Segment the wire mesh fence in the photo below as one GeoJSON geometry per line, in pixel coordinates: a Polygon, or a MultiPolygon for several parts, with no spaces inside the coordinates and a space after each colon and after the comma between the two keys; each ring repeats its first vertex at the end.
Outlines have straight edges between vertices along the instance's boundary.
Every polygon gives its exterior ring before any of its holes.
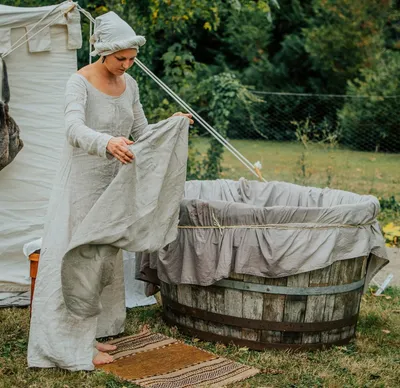
{"type": "MultiPolygon", "coordinates": [[[[362,194],[371,194],[385,201],[391,201],[397,204],[400,198],[400,117],[397,113],[400,96],[390,97],[372,97],[253,92],[258,99],[250,104],[238,104],[229,121],[227,136],[229,142],[253,163],[260,161],[262,165],[262,174],[265,179],[283,181],[317,187],[330,187],[362,194]]],[[[225,149],[221,178],[237,179],[243,176],[249,179],[257,179],[231,154],[225,149]]],[[[207,157],[211,136],[196,122],[191,130],[192,138],[191,146],[195,148],[199,159],[207,157]]],[[[164,93],[159,92],[153,105],[168,108],[169,112],[184,110],[164,93]]],[[[151,122],[165,118],[165,109],[155,110],[148,112],[151,122]]],[[[400,214],[389,209],[382,216],[388,220],[400,219],[400,214]]],[[[203,106],[197,111],[211,124],[208,106],[203,106]]]]}
{"type": "Polygon", "coordinates": [[[285,93],[253,92],[260,99],[251,105],[236,112],[237,117],[232,120],[228,133],[229,138],[254,139],[261,139],[279,141],[289,141],[304,140],[318,142],[334,142],[348,148],[361,151],[367,151],[400,153],[400,116],[396,113],[400,102],[400,96],[383,97],[298,94],[285,93]]]}
{"type": "MultiPolygon", "coordinates": [[[[281,93],[254,91],[256,100],[250,104],[238,104],[229,121],[229,127],[227,133],[228,139],[248,139],[287,142],[300,141],[317,142],[329,142],[351,150],[400,154],[400,116],[398,112],[400,101],[400,96],[365,96],[331,95],[292,93],[281,93]]],[[[169,97],[160,91],[158,105],[162,106],[166,101],[177,110],[183,110],[169,97]]],[[[206,107],[202,107],[200,114],[209,121],[209,113],[206,107]]],[[[199,128],[199,136],[208,136],[207,132],[199,128]]],[[[157,119],[157,110],[150,113],[157,119]]]]}

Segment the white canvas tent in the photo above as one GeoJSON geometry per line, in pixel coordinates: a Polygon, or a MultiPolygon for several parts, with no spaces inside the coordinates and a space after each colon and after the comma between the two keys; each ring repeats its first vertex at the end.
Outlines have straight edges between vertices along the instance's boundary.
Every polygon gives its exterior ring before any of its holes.
{"type": "MultiPolygon", "coordinates": [[[[82,45],[80,14],[76,8],[71,9],[72,2],[65,2],[58,5],[35,8],[23,8],[0,5],[0,54],[5,56],[4,60],[8,68],[11,97],[10,108],[12,116],[19,125],[25,146],[13,162],[0,172],[0,305],[17,304],[27,304],[29,300],[26,295],[19,293],[29,289],[30,282],[29,271],[29,263],[22,250],[25,244],[42,237],[44,219],[54,176],[58,167],[59,159],[65,139],[63,110],[65,85],[70,75],[77,70],[77,51],[82,45]]],[[[124,251],[124,263],[126,279],[126,306],[131,307],[155,303],[154,297],[147,298],[144,294],[144,283],[134,280],[134,255],[124,251]]]]}
{"type": "Polygon", "coordinates": [[[64,91],[66,82],[77,66],[77,49],[81,47],[82,42],[79,12],[75,10],[63,15],[70,6],[66,3],[61,5],[36,8],[23,8],[0,5],[0,54],[5,54],[24,35],[32,36],[41,29],[44,29],[26,43],[26,37],[20,40],[21,45],[4,58],[8,68],[11,96],[10,107],[11,115],[19,125],[25,146],[12,163],[0,172],[0,291],[18,291],[27,289],[29,282],[29,264],[22,250],[24,244],[41,236],[50,192],[64,140],[63,107],[64,91]],[[32,27],[51,12],[36,28],[29,32],[32,27]],[[44,27],[57,17],[53,25],[44,27]]]}

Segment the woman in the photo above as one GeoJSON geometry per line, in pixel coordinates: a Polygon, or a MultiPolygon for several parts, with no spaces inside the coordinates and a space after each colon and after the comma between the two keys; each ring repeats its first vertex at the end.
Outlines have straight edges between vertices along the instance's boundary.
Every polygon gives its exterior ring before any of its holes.
{"type": "MultiPolygon", "coordinates": [[[[115,269],[111,284],[105,288],[101,296],[103,308],[101,315],[82,319],[75,316],[66,308],[61,283],[61,272],[62,260],[73,232],[116,175],[121,165],[131,163],[135,157],[128,147],[132,142],[129,137],[137,138],[146,131],[148,124],[141,105],[136,81],[125,72],[133,65],[140,46],[145,43],[144,37],[136,35],[132,28],[114,13],[110,12],[96,19],[93,41],[95,49],[92,55],[100,55],[100,60],[83,68],[71,77],[66,87],[65,115],[67,140],[50,200],[33,303],[28,353],[28,366],[33,367],[59,367],[71,370],[92,370],[94,366],[112,362],[114,358],[106,352],[116,349],[112,345],[96,343],[95,338],[117,334],[123,331],[125,315],[125,305],[123,287],[122,260],[120,256],[115,258],[115,269]]],[[[173,116],[185,116],[192,124],[191,115],[178,112],[173,116]]]]}

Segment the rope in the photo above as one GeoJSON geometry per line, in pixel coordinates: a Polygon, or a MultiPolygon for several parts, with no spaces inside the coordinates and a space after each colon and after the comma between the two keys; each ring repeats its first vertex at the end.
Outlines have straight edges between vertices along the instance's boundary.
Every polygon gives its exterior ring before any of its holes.
{"type": "Polygon", "coordinates": [[[91,12],[89,12],[84,9],[77,3],[76,2],[76,6],[79,12],[80,12],[85,16],[93,23],[95,23],[95,20],[90,13],[91,12]]]}
{"type": "MultiPolygon", "coordinates": [[[[135,61],[138,66],[151,78],[168,94],[182,107],[193,115],[194,118],[211,134],[225,147],[252,173],[256,176],[260,177],[255,169],[253,164],[247,159],[235,148],[219,133],[210,125],[195,111],[165,84],[148,69],[145,65],[140,62],[137,58],[135,61]]],[[[261,177],[262,180],[266,181],[265,179],[261,177]]]]}
{"type": "Polygon", "coordinates": [[[212,226],[213,225],[199,226],[186,226],[178,225],[178,229],[219,229],[222,235],[222,230],[227,229],[277,229],[281,230],[306,229],[321,229],[344,228],[357,228],[374,225],[376,221],[373,221],[368,223],[355,225],[337,224],[323,224],[319,225],[317,224],[310,226],[297,226],[294,224],[289,224],[285,225],[279,224],[241,225],[227,225],[225,226],[220,224],[212,226]]]}
{"type": "MultiPolygon", "coordinates": [[[[91,40],[89,38],[89,64],[92,64],[92,58],[91,54],[92,46],[91,40]]],[[[90,19],[89,21],[90,27],[90,37],[92,36],[93,32],[93,23],[90,19]]]]}
{"type": "Polygon", "coordinates": [[[92,50],[92,44],[90,40],[91,36],[92,38],[93,30],[93,26],[95,22],[95,20],[91,15],[89,12],[84,9],[78,4],[76,4],[77,10],[87,17],[89,21],[90,27],[89,47],[89,62],[91,65],[92,61],[92,57],[90,54],[92,50]]]}
{"type": "MultiPolygon", "coordinates": [[[[247,159],[235,148],[219,133],[210,125],[195,111],[163,82],[144,65],[140,60],[136,59],[135,62],[139,67],[143,71],[155,82],[183,108],[192,114],[195,119],[211,134],[217,139],[217,141],[229,150],[249,171],[257,177],[266,182],[266,181],[261,175],[259,169],[256,169],[252,163],[247,159]]],[[[77,4],[77,9],[83,14],[91,21],[94,22],[94,19],[91,14],[78,5],[77,4]]]]}
{"type": "Polygon", "coordinates": [[[220,226],[220,224],[214,213],[212,211],[212,219],[213,217],[215,227],[219,229],[220,231],[221,236],[223,234],[222,231],[223,228],[221,224],[220,226]]]}
{"type": "Polygon", "coordinates": [[[19,44],[18,43],[23,39],[40,24],[40,23],[54,12],[63,5],[66,3],[64,2],[59,4],[54,8],[53,8],[49,11],[31,28],[12,45],[9,50],[2,54],[3,59],[21,46],[27,42],[46,28],[51,25],[57,20],[61,17],[65,15],[62,13],[58,15],[51,21],[46,25],[27,39],[19,44]]]}

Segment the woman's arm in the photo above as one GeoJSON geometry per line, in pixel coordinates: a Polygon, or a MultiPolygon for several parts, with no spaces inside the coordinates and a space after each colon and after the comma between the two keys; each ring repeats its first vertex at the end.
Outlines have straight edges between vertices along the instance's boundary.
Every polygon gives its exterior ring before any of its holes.
{"type": "Polygon", "coordinates": [[[146,132],[146,127],[148,126],[148,122],[143,110],[142,103],[141,105],[139,94],[139,89],[136,81],[132,78],[133,85],[134,89],[134,98],[133,107],[134,121],[131,132],[131,136],[136,140],[144,133],[146,132]]]}
{"type": "Polygon", "coordinates": [[[65,111],[64,109],[66,128],[66,134],[68,141],[72,146],[83,149],[89,154],[104,157],[112,158],[111,154],[107,154],[107,145],[112,136],[108,134],[98,132],[88,127],[85,123],[86,119],[85,114],[85,110],[87,98],[87,91],[85,83],[78,75],[74,75],[70,79],[67,84],[65,96],[65,111]]]}
{"type": "MultiPolygon", "coordinates": [[[[136,81],[132,78],[133,85],[134,89],[134,100],[133,107],[134,121],[133,126],[131,132],[131,136],[136,140],[149,129],[153,126],[151,125],[149,126],[148,122],[143,110],[142,104],[140,103],[139,90],[138,86],[136,81]]],[[[181,112],[177,112],[172,116],[183,116],[189,119],[190,124],[193,124],[194,122],[192,119],[192,114],[187,113],[187,114],[181,112]]]]}

